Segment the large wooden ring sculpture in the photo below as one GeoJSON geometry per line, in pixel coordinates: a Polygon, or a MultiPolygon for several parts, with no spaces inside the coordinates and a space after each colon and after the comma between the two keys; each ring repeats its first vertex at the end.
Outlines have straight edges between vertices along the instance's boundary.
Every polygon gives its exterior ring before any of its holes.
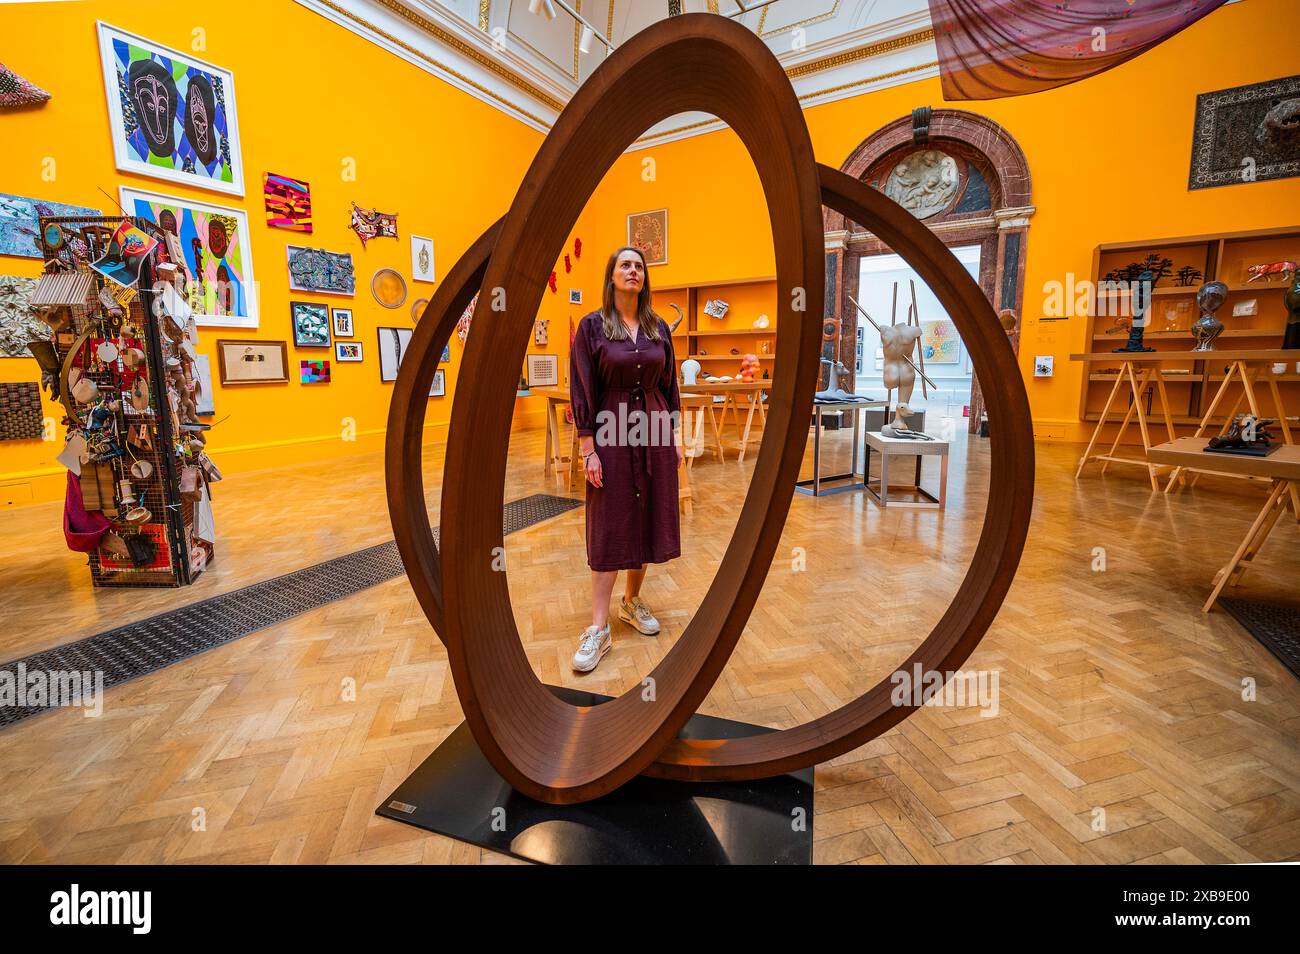
{"type": "Polygon", "coordinates": [[[814,163],[808,133],[790,83],[766,46],[743,27],[714,15],[673,17],[636,35],[600,66],[566,107],[538,153],[507,215],[480,238],[449,274],[428,306],[399,374],[390,414],[387,454],[389,505],[398,545],[420,603],[447,648],[457,692],[476,741],[495,769],[523,794],[551,803],[573,803],[605,794],[639,773],[679,779],[722,780],[762,777],[821,762],[860,745],[908,716],[913,706],[892,704],[888,679],[833,713],[796,728],[738,740],[680,740],[675,737],[713,685],[739,639],[776,552],[803,453],[819,366],[823,287],[822,202],[860,222],[897,250],[931,286],[963,336],[982,379],[993,428],[989,506],[972,566],[944,616],[904,666],[946,673],[960,666],[978,644],[1005,596],[1023,548],[1032,502],[1033,448],[1027,399],[1014,357],[984,295],[942,244],[904,209],[855,179],[814,163]],[[734,537],[694,618],[655,670],[653,700],[638,688],[595,708],[562,703],[536,679],[521,644],[499,558],[503,550],[502,501],[516,374],[525,354],[544,283],[581,209],[607,169],[638,134],[664,117],[687,110],[705,110],[726,121],[744,142],[757,169],[772,220],[778,289],[777,358],[765,436],[734,537]],[[423,494],[420,449],[429,382],[458,315],[482,287],[456,389],[443,482],[441,552],[433,545],[423,494]]]}

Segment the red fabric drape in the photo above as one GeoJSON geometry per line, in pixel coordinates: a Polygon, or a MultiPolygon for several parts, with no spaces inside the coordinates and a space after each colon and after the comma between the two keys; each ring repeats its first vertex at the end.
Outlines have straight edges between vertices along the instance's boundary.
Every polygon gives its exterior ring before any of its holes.
{"type": "Polygon", "coordinates": [[[1148,50],[1223,5],[1223,0],[952,0],[928,0],[939,56],[943,95],[948,100],[984,100],[1037,92],[1096,75],[1148,50]]]}

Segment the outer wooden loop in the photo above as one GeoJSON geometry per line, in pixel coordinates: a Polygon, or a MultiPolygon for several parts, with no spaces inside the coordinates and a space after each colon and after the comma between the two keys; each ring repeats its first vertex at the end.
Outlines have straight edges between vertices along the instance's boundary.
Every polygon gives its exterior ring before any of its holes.
{"type": "Polygon", "coordinates": [[[412,335],[407,354],[400,366],[390,405],[386,446],[386,480],[388,504],[396,542],[412,587],[435,632],[442,638],[442,575],[439,553],[434,543],[425,500],[422,467],[423,432],[431,384],[444,350],[460,317],[479,288],[503,220],[498,220],[481,235],[447,274],[428,304],[412,335]]]}
{"type": "MultiPolygon", "coordinates": [[[[1028,532],[1034,490],[1034,450],[1031,417],[1023,382],[1012,349],[984,294],[939,239],[907,211],[861,181],[819,163],[823,203],[869,229],[905,259],[929,285],[957,327],[984,388],[992,434],[990,488],[983,527],[970,567],[946,612],[923,643],[898,668],[910,676],[918,663],[924,672],[952,673],[966,661],[992,622],[1014,577],[1028,532]]],[[[699,780],[734,780],[764,777],[820,763],[858,747],[908,717],[916,706],[895,704],[890,697],[894,687],[889,676],[859,698],[818,719],[792,729],[740,739],[674,739],[645,774],[669,778],[699,780]]]]}
{"type": "MultiPolygon", "coordinates": [[[[506,781],[528,796],[555,803],[576,802],[604,795],[646,768],[698,707],[725,664],[753,607],[775,553],[804,449],[818,367],[824,279],[819,190],[811,143],[797,99],[778,62],[764,44],[739,24],[707,14],[687,14],[661,22],[635,35],[596,70],[565,108],[532,164],[506,218],[488,267],[457,387],[467,398],[453,403],[441,512],[444,587],[442,631],[463,711],[481,750],[506,781]],[[706,598],[673,649],[650,675],[655,691],[650,700],[640,687],[595,708],[576,708],[557,699],[535,677],[515,625],[505,573],[493,571],[503,551],[502,502],[515,383],[547,277],[584,205],[609,167],[636,136],[663,118],[694,109],[717,115],[737,133],[755,163],[772,222],[778,283],[777,377],[772,381],[768,428],[735,533],[706,598]]],[[[661,168],[658,174],[695,175],[698,170],[661,168]]]]}

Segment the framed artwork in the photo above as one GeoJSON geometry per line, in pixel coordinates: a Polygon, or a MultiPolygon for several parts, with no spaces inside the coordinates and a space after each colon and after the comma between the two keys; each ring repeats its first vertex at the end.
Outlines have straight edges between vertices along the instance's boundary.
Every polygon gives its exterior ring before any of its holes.
{"type": "Polygon", "coordinates": [[[419,298],[412,303],[410,310],[411,318],[413,323],[418,323],[429,303],[429,299],[425,298],[419,298]]]}
{"type": "Polygon", "coordinates": [[[232,72],[99,21],[97,26],[112,140],[117,170],[240,196],[245,195],[233,77],[232,72]]]}
{"type": "Polygon", "coordinates": [[[351,253],[335,253],[324,250],[290,245],[287,249],[290,290],[352,296],[355,291],[355,277],[351,253]]]}
{"type": "Polygon", "coordinates": [[[444,346],[444,347],[440,361],[444,363],[451,361],[451,356],[450,343],[444,346]]]}
{"type": "Polygon", "coordinates": [[[39,217],[44,216],[80,216],[95,217],[103,214],[97,209],[41,200],[4,193],[0,193],[0,255],[36,258],[43,258],[42,244],[39,229],[39,217]]]}
{"type": "Polygon", "coordinates": [[[528,354],[526,358],[527,384],[529,388],[541,386],[555,386],[559,385],[558,362],[558,356],[553,354],[528,354]]]}
{"type": "Polygon", "coordinates": [[[1300,149],[1297,145],[1294,104],[1300,97],[1300,78],[1300,74],[1250,85],[1199,94],[1197,98],[1192,141],[1192,155],[1188,186],[1191,190],[1300,176],[1300,149]]]}
{"type": "Polygon", "coordinates": [[[668,258],[668,225],[667,208],[631,214],[627,215],[627,244],[641,250],[648,266],[667,264],[668,258]]]}
{"type": "Polygon", "coordinates": [[[407,287],[404,279],[396,270],[389,268],[383,268],[376,271],[371,282],[372,293],[378,303],[386,308],[395,309],[401,306],[405,302],[407,295],[407,287]]]}
{"type": "Polygon", "coordinates": [[[435,372],[431,386],[430,397],[441,397],[445,396],[445,371],[440,369],[435,372]]]}
{"type": "Polygon", "coordinates": [[[921,322],[922,335],[920,340],[921,352],[926,362],[938,365],[955,365],[960,362],[961,350],[960,339],[953,323],[946,319],[921,322]]]}
{"type": "Polygon", "coordinates": [[[198,388],[195,397],[196,411],[199,417],[215,415],[215,397],[213,388],[209,356],[205,354],[200,354],[195,356],[193,364],[194,374],[198,382],[198,388]]]}
{"type": "Polygon", "coordinates": [[[335,360],[340,363],[349,362],[363,362],[363,352],[362,343],[358,341],[335,341],[335,360]]]}
{"type": "Polygon", "coordinates": [[[121,204],[127,215],[140,217],[156,224],[165,235],[170,255],[180,260],[186,279],[186,300],[199,325],[256,329],[259,319],[247,214],[242,210],[136,190],[125,186],[120,189],[121,204]]]}
{"type": "Polygon", "coordinates": [[[400,364],[408,349],[413,330],[408,328],[386,327],[377,328],[381,382],[395,382],[400,364]]]}
{"type": "Polygon", "coordinates": [[[333,328],[334,337],[353,337],[354,331],[352,308],[332,308],[331,312],[333,328]]]}
{"type": "Polygon", "coordinates": [[[216,344],[221,382],[224,386],[267,383],[288,383],[287,341],[237,340],[218,340],[216,344]]]}
{"type": "Polygon", "coordinates": [[[569,289],[569,300],[570,304],[582,304],[582,293],[581,289],[569,289]]]}
{"type": "Polygon", "coordinates": [[[268,172],[263,174],[263,187],[267,226],[305,233],[312,233],[310,186],[308,182],[268,172]]]}
{"type": "Polygon", "coordinates": [[[50,336],[50,327],[34,313],[29,303],[39,279],[33,277],[0,275],[0,358],[31,358],[31,353],[27,347],[28,340],[46,338],[50,336]]]}
{"type": "Polygon", "coordinates": [[[330,332],[329,309],[327,305],[318,303],[291,301],[290,305],[294,334],[294,347],[330,347],[330,332]]]}
{"type": "Polygon", "coordinates": [[[431,238],[411,235],[412,279],[416,281],[435,282],[434,255],[433,242],[431,238]]]}
{"type": "Polygon", "coordinates": [[[330,380],[330,362],[326,359],[300,360],[300,382],[305,385],[314,384],[328,384],[330,380]]]}

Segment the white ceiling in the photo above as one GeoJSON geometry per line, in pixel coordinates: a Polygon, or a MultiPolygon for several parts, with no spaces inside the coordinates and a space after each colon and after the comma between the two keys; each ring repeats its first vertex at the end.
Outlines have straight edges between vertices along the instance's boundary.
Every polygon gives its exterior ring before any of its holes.
{"type": "MultiPolygon", "coordinates": [[[[581,26],[559,6],[554,21],[529,13],[528,0],[297,0],[313,10],[538,129],[547,131],[565,102],[606,56],[605,46],[595,39],[586,55],[577,49],[581,26]]],[[[927,0],[778,0],[738,19],[762,38],[783,64],[805,106],[938,74],[927,0]]],[[[615,46],[668,14],[669,0],[568,0],[615,46]]],[[[705,114],[680,114],[649,130],[636,146],[707,132],[720,125],[705,114]]],[[[735,0],[682,0],[683,12],[725,13],[739,9],[735,0]]],[[[748,8],[759,0],[744,0],[748,8]]]]}

